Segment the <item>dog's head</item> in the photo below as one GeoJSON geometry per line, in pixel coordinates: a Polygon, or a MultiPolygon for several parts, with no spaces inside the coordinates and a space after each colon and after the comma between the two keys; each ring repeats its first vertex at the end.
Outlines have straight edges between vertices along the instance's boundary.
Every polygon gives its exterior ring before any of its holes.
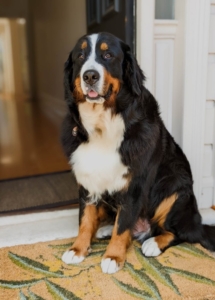
{"type": "Polygon", "coordinates": [[[131,54],[129,46],[122,42],[121,40],[109,33],[100,33],[98,34],[86,35],[79,39],[76,45],[70,54],[65,66],[65,95],[67,100],[79,102],[86,101],[92,103],[103,103],[107,106],[113,106],[117,96],[122,87],[125,86],[130,93],[134,96],[140,95],[144,76],[138,65],[136,60],[132,54],[131,54]]]}

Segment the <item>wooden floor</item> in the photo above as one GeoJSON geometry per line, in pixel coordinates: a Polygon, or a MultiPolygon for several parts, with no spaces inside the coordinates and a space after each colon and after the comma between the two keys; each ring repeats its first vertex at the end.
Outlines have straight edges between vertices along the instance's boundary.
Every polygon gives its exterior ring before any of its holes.
{"type": "Polygon", "coordinates": [[[13,99],[0,96],[0,180],[16,178],[49,173],[68,170],[70,169],[61,147],[59,134],[60,136],[59,124],[55,124],[43,114],[41,110],[37,106],[32,104],[32,102],[21,99],[13,99]]]}

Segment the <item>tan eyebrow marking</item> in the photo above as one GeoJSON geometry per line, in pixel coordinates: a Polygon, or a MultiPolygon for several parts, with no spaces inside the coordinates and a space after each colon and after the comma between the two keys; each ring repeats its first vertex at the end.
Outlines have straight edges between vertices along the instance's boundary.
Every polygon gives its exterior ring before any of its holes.
{"type": "Polygon", "coordinates": [[[81,49],[83,49],[87,48],[87,41],[86,40],[84,41],[83,42],[81,46],[81,49]]]}
{"type": "Polygon", "coordinates": [[[107,50],[108,48],[108,47],[107,43],[103,42],[100,46],[100,49],[103,50],[107,50]]]}

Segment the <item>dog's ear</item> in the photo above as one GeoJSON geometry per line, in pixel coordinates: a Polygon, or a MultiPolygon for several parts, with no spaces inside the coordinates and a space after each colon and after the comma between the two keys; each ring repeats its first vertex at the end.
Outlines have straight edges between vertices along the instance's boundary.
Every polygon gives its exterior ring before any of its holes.
{"type": "Polygon", "coordinates": [[[141,87],[143,84],[144,79],[145,81],[145,77],[137,62],[136,58],[134,56],[131,52],[129,46],[122,42],[121,45],[124,53],[123,70],[123,78],[124,82],[129,89],[132,93],[134,95],[139,96],[141,93],[141,87]]]}
{"type": "Polygon", "coordinates": [[[67,60],[65,63],[64,68],[64,91],[65,99],[69,105],[70,104],[73,102],[73,94],[72,96],[73,88],[72,80],[73,72],[73,66],[72,55],[72,51],[71,51],[67,60]]]}

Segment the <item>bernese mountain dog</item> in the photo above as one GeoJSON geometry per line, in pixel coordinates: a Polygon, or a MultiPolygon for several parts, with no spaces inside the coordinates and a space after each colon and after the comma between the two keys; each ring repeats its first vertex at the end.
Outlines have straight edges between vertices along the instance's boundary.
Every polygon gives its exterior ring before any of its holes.
{"type": "Polygon", "coordinates": [[[102,238],[111,237],[105,253],[101,261],[101,268],[104,273],[114,273],[123,267],[126,257],[126,252],[133,238],[137,238],[141,242],[143,255],[148,256],[157,256],[169,247],[183,242],[198,243],[211,251],[215,251],[215,226],[202,225],[201,220],[193,190],[193,180],[189,163],[185,155],[166,128],[160,116],[158,104],[154,97],[144,86],[145,77],[139,66],[128,45],[110,33],[99,33],[81,37],[70,54],[65,64],[65,97],[68,108],[68,113],[63,123],[62,140],[64,151],[68,157],[79,187],[80,212],[79,217],[79,234],[71,248],[63,254],[62,259],[66,264],[76,264],[84,260],[91,250],[90,246],[93,237],[102,238]]]}

